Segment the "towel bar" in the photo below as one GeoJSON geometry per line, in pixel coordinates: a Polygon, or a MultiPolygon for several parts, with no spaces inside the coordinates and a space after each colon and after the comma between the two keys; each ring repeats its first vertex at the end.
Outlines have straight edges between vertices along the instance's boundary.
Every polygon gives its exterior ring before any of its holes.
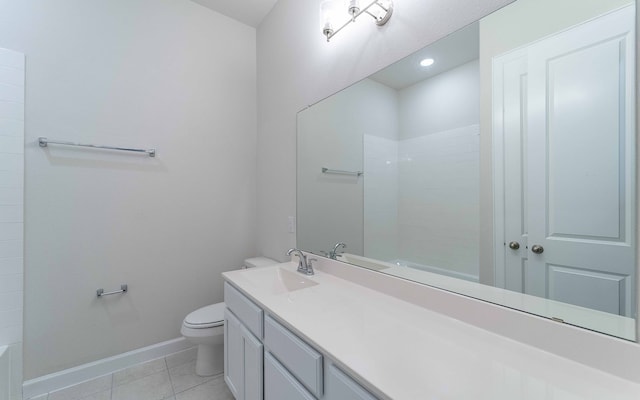
{"type": "Polygon", "coordinates": [[[105,292],[103,288],[97,289],[96,294],[98,298],[109,295],[119,294],[122,293],[126,293],[128,290],[128,285],[126,284],[122,284],[120,290],[113,291],[109,292],[105,292]]]}

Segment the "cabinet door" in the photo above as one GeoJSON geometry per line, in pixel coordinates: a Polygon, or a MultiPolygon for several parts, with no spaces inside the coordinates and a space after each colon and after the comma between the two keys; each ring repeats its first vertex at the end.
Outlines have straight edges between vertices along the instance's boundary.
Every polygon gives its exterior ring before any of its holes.
{"type": "Polygon", "coordinates": [[[238,400],[244,399],[244,349],[244,341],[242,333],[242,326],[237,318],[227,309],[225,309],[224,332],[224,379],[234,397],[238,400]]]}
{"type": "Polygon", "coordinates": [[[265,352],[264,377],[265,375],[264,390],[265,400],[316,400],[269,352],[265,352]]]}
{"type": "Polygon", "coordinates": [[[244,400],[263,400],[263,344],[248,331],[247,327],[241,326],[244,350],[244,400]]]}
{"type": "Polygon", "coordinates": [[[376,398],[363,388],[351,378],[332,364],[328,367],[328,375],[326,378],[326,396],[325,400],[376,400],[376,398]]]}

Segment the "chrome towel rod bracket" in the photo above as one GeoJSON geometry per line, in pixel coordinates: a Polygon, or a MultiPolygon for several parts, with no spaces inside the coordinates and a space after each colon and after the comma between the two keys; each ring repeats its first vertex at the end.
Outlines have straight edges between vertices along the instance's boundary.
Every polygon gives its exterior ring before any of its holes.
{"type": "Polygon", "coordinates": [[[122,284],[120,290],[113,291],[109,292],[105,292],[103,288],[97,289],[96,294],[98,298],[105,296],[123,293],[126,293],[128,290],[128,285],[126,284],[122,284]]]}
{"type": "Polygon", "coordinates": [[[64,145],[69,146],[84,147],[111,150],[126,151],[130,152],[145,153],[150,157],[156,157],[156,149],[145,149],[129,148],[109,146],[88,144],[78,143],[66,141],[56,141],[50,140],[45,137],[38,137],[38,143],[40,147],[46,147],[50,144],[64,145]]]}

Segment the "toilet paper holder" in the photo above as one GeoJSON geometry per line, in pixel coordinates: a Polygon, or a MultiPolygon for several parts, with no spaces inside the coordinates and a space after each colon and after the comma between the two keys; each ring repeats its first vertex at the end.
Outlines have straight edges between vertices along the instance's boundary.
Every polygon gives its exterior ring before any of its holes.
{"type": "Polygon", "coordinates": [[[123,284],[120,286],[120,290],[110,291],[112,292],[106,292],[101,288],[97,289],[96,294],[98,298],[105,296],[123,293],[126,293],[128,290],[128,286],[127,284],[123,284]]]}

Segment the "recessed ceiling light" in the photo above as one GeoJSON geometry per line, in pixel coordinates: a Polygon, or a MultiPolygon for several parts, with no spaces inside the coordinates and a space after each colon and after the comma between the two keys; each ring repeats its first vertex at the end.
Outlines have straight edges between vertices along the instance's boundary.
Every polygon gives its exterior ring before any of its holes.
{"type": "Polygon", "coordinates": [[[430,66],[434,64],[435,60],[431,58],[424,58],[420,63],[421,66],[426,67],[430,66]]]}

